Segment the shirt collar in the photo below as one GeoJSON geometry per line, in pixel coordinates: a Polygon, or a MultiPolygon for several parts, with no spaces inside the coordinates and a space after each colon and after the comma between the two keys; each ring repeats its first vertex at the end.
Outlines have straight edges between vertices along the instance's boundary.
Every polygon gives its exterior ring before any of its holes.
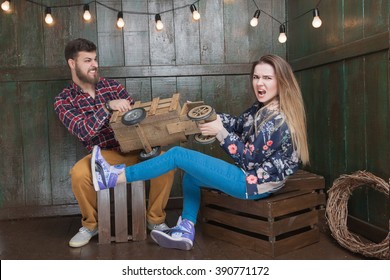
{"type": "MultiPolygon", "coordinates": [[[[70,83],[70,88],[78,92],[83,92],[83,91],[72,79],[71,85],[70,83]]],[[[95,86],[96,91],[98,88],[98,84],[102,82],[103,80],[104,82],[104,78],[100,77],[98,82],[95,86]]]]}

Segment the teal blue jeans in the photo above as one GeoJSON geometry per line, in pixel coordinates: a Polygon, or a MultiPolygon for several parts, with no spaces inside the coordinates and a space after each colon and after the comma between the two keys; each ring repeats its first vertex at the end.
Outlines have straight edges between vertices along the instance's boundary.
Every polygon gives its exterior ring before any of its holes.
{"type": "MultiPolygon", "coordinates": [[[[159,156],[131,166],[126,167],[126,178],[127,182],[152,179],[170,171],[174,169],[180,169],[184,171],[182,186],[183,188],[183,210],[182,217],[191,221],[195,224],[200,205],[201,193],[201,188],[212,188],[223,192],[231,196],[242,199],[246,199],[246,185],[245,174],[240,168],[235,165],[199,152],[176,146],[172,148],[163,154],[159,156]]],[[[269,196],[269,193],[264,193],[259,195],[251,196],[247,199],[259,199],[269,196]]]]}

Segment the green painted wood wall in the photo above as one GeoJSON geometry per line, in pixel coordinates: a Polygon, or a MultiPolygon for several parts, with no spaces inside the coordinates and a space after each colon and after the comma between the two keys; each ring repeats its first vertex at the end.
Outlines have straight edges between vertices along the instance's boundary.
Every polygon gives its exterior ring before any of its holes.
{"type": "MultiPolygon", "coordinates": [[[[53,99],[71,79],[64,58],[64,46],[71,39],[84,37],[97,43],[102,76],[118,79],[137,100],[147,101],[155,97],[168,97],[177,92],[181,92],[182,100],[203,100],[220,111],[225,111],[233,114],[242,112],[253,100],[249,82],[250,63],[265,53],[274,53],[285,57],[286,47],[277,41],[279,25],[268,16],[262,15],[258,26],[254,28],[248,24],[256,9],[252,0],[200,0],[198,8],[202,18],[198,23],[192,20],[189,7],[162,14],[165,29],[158,33],[154,27],[154,15],[125,14],[125,27],[122,31],[115,27],[117,13],[98,4],[91,4],[92,22],[84,23],[82,19],[82,7],[52,8],[55,24],[49,27],[43,21],[44,9],[23,0],[14,0],[11,14],[0,13],[0,119],[1,123],[0,138],[0,218],[11,218],[73,214],[79,212],[71,187],[69,171],[73,164],[86,153],[79,142],[63,128],[53,111],[53,99]]],[[[195,2],[191,0],[100,0],[99,2],[115,9],[143,13],[154,13],[180,7],[195,2]]],[[[256,2],[262,10],[282,21],[285,17],[285,1],[262,0],[256,2]]],[[[182,144],[207,153],[222,156],[220,149],[216,145],[202,146],[190,142],[182,144]]],[[[49,0],[36,0],[48,6],[82,4],[90,1],[76,0],[59,1],[49,0]]],[[[180,177],[178,173],[171,197],[181,197],[180,177]]]]}
{"type": "MultiPolygon", "coordinates": [[[[390,175],[390,136],[389,45],[389,28],[390,2],[386,0],[329,0],[320,2],[319,9],[323,24],[321,28],[315,30],[311,25],[311,15],[297,19],[288,24],[287,56],[299,78],[305,101],[307,112],[311,160],[311,170],[325,176],[328,188],[332,186],[334,180],[342,174],[350,174],[359,170],[366,170],[388,182],[390,175]]],[[[357,219],[379,227],[388,232],[390,213],[390,199],[370,188],[362,188],[353,192],[348,203],[349,214],[357,219]]],[[[287,0],[286,5],[288,18],[294,18],[303,11],[309,10],[319,1],[313,0],[287,0]]]]}
{"type": "MultiPolygon", "coordinates": [[[[63,57],[65,42],[78,37],[84,37],[97,43],[102,76],[118,79],[137,100],[147,101],[154,97],[167,97],[176,92],[181,92],[183,100],[203,100],[220,111],[239,113],[252,102],[248,74],[251,61],[266,53],[273,53],[286,57],[291,63],[301,84],[307,110],[311,163],[310,170],[325,176],[328,189],[338,176],[358,170],[367,170],[386,180],[390,177],[389,171],[390,155],[388,142],[390,138],[389,111],[389,2],[385,0],[322,0],[319,7],[323,25],[319,30],[310,26],[311,14],[295,19],[300,14],[313,8],[319,0],[256,0],[260,8],[281,21],[288,17],[287,31],[288,39],[286,44],[277,43],[279,24],[262,13],[258,27],[252,28],[248,24],[256,8],[251,0],[199,0],[201,20],[193,23],[188,9],[180,9],[162,15],[165,27],[161,33],[154,30],[154,16],[125,14],[126,27],[121,31],[115,27],[116,13],[98,4],[90,5],[94,20],[87,24],[81,20],[82,7],[52,9],[56,24],[50,28],[43,23],[43,8],[21,0],[15,0],[12,14],[0,13],[0,151],[0,218],[58,215],[78,213],[78,208],[70,187],[69,168],[86,153],[77,140],[64,129],[55,116],[52,107],[53,98],[69,81],[69,72],[63,57]]],[[[389,218],[389,202],[382,196],[369,189],[363,189],[354,193],[349,203],[350,215],[386,230],[389,218]]],[[[176,8],[194,2],[190,0],[101,0],[105,5],[122,10],[151,13],[176,8]]],[[[216,145],[202,146],[190,142],[183,145],[225,158],[216,145]]],[[[179,173],[171,197],[181,196],[179,173]]],[[[60,4],[69,5],[89,2],[80,0],[67,0],[60,4]]],[[[59,1],[39,0],[39,4],[58,5],[59,1]]]]}

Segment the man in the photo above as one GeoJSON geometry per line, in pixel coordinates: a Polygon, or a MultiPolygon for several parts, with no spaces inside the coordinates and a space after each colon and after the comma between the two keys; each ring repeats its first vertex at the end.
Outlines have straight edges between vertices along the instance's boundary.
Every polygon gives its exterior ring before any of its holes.
{"type": "MultiPolygon", "coordinates": [[[[125,154],[120,152],[119,144],[115,139],[113,131],[108,124],[113,110],[124,112],[130,110],[134,102],[122,85],[116,81],[99,77],[97,57],[95,43],[79,38],[68,43],[65,49],[65,58],[71,71],[72,81],[55,99],[54,108],[57,115],[66,128],[82,142],[88,151],[92,151],[94,145],[98,145],[111,165],[122,164],[131,165],[138,162],[138,152],[125,154]]],[[[92,182],[91,163],[91,153],[77,162],[70,171],[73,192],[78,202],[82,216],[82,226],[79,231],[69,242],[70,247],[80,247],[86,245],[92,237],[98,234],[97,207],[97,195],[92,182]]],[[[151,185],[147,213],[147,222],[149,230],[165,230],[169,229],[165,222],[166,215],[164,209],[168,200],[174,177],[174,172],[170,172],[150,181],[151,185]]]]}

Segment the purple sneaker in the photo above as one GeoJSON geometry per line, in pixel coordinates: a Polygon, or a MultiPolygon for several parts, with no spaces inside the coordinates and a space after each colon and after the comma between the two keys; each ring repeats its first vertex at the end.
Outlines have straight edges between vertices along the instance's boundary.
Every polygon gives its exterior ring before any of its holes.
{"type": "Polygon", "coordinates": [[[91,164],[92,177],[94,188],[97,192],[98,191],[109,188],[113,188],[117,185],[118,175],[125,171],[125,165],[123,164],[112,166],[107,163],[101,154],[101,150],[100,150],[99,146],[94,146],[92,153],[91,164]]]}
{"type": "Polygon", "coordinates": [[[184,250],[191,250],[193,246],[193,243],[195,235],[195,229],[193,223],[186,219],[181,220],[181,216],[176,226],[168,230],[164,231],[152,230],[151,233],[151,237],[156,243],[162,247],[166,248],[170,248],[184,250]]]}

